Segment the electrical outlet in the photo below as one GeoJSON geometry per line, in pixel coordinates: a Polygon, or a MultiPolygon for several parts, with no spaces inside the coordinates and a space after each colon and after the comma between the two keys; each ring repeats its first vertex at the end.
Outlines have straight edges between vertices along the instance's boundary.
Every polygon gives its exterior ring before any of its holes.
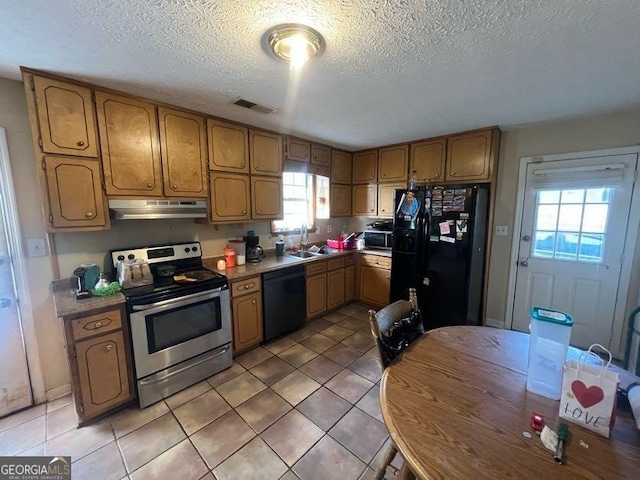
{"type": "Polygon", "coordinates": [[[329,225],[327,225],[327,233],[331,233],[332,231],[332,227],[329,223],[329,225]]]}
{"type": "Polygon", "coordinates": [[[45,242],[45,238],[27,238],[27,251],[28,257],[38,257],[46,255],[45,242]]]}
{"type": "Polygon", "coordinates": [[[498,236],[507,236],[508,234],[508,226],[496,226],[495,229],[495,235],[498,236]]]}

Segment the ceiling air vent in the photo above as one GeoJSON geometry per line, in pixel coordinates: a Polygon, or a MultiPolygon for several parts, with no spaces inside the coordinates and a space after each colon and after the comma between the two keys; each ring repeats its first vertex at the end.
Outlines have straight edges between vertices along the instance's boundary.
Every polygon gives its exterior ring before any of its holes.
{"type": "Polygon", "coordinates": [[[277,113],[277,109],[275,108],[265,106],[257,104],[253,102],[240,98],[232,102],[235,105],[256,111],[257,112],[267,114],[273,114],[277,113]]]}

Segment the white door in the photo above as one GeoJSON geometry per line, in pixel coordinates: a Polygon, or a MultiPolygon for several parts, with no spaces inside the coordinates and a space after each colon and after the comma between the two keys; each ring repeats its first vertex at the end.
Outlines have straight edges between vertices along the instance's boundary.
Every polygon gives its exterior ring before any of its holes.
{"type": "Polygon", "coordinates": [[[527,170],[513,313],[513,329],[528,332],[530,310],[533,305],[567,312],[575,319],[571,336],[571,345],[585,348],[596,342],[611,347],[613,325],[630,210],[631,198],[637,159],[637,154],[630,154],[529,164],[527,170]]]}
{"type": "MultiPolygon", "coordinates": [[[[6,225],[12,218],[7,209],[7,194],[12,196],[13,192],[7,192],[0,181],[0,329],[0,417],[32,404],[32,393],[18,307],[12,260],[13,253],[9,247],[11,243],[7,237],[7,232],[13,231],[6,225]]],[[[7,156],[3,155],[0,161],[8,161],[7,156]]],[[[0,135],[0,142],[4,142],[4,137],[0,135]]],[[[8,169],[2,168],[1,172],[6,173],[8,169]]]]}

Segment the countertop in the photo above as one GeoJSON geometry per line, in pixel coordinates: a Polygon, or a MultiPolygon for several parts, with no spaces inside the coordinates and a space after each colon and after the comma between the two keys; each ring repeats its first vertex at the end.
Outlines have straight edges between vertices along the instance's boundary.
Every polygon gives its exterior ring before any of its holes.
{"type": "Polygon", "coordinates": [[[75,315],[82,315],[97,310],[113,307],[118,307],[125,303],[125,298],[122,293],[101,297],[96,296],[81,300],[77,300],[75,296],[75,290],[72,279],[61,279],[52,282],[53,298],[57,317],[65,317],[75,315]]]}
{"type": "MultiPolygon", "coordinates": [[[[224,271],[230,282],[236,281],[287,267],[306,264],[352,254],[367,254],[391,257],[391,251],[385,250],[366,249],[362,250],[348,250],[325,255],[320,255],[309,258],[300,258],[286,254],[282,257],[275,256],[275,251],[269,251],[264,259],[258,263],[248,263],[224,271]]],[[[75,288],[71,278],[52,281],[53,298],[57,317],[63,317],[76,316],[111,307],[117,307],[125,303],[126,299],[122,293],[101,297],[92,297],[79,301],[75,297],[75,288]]],[[[204,258],[202,263],[205,267],[215,271],[218,258],[204,258]]]]}
{"type": "MultiPolygon", "coordinates": [[[[258,263],[247,263],[241,266],[237,266],[229,269],[225,269],[224,273],[228,278],[230,282],[236,281],[262,274],[283,268],[315,262],[352,254],[369,254],[388,257],[391,258],[391,251],[385,250],[366,249],[362,250],[352,250],[340,251],[330,254],[316,256],[308,258],[300,258],[286,254],[281,257],[275,256],[275,252],[267,252],[267,256],[258,263]]],[[[216,265],[218,258],[204,258],[203,265],[207,268],[217,271],[216,265]]]]}

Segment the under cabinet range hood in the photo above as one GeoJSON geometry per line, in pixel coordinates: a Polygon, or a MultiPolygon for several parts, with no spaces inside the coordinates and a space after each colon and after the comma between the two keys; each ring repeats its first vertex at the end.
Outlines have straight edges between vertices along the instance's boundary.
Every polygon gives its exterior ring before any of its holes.
{"type": "Polygon", "coordinates": [[[156,200],[148,199],[109,199],[109,208],[114,213],[114,218],[126,220],[149,219],[193,218],[207,218],[207,208],[205,200],[172,200],[160,199],[156,200]]]}

